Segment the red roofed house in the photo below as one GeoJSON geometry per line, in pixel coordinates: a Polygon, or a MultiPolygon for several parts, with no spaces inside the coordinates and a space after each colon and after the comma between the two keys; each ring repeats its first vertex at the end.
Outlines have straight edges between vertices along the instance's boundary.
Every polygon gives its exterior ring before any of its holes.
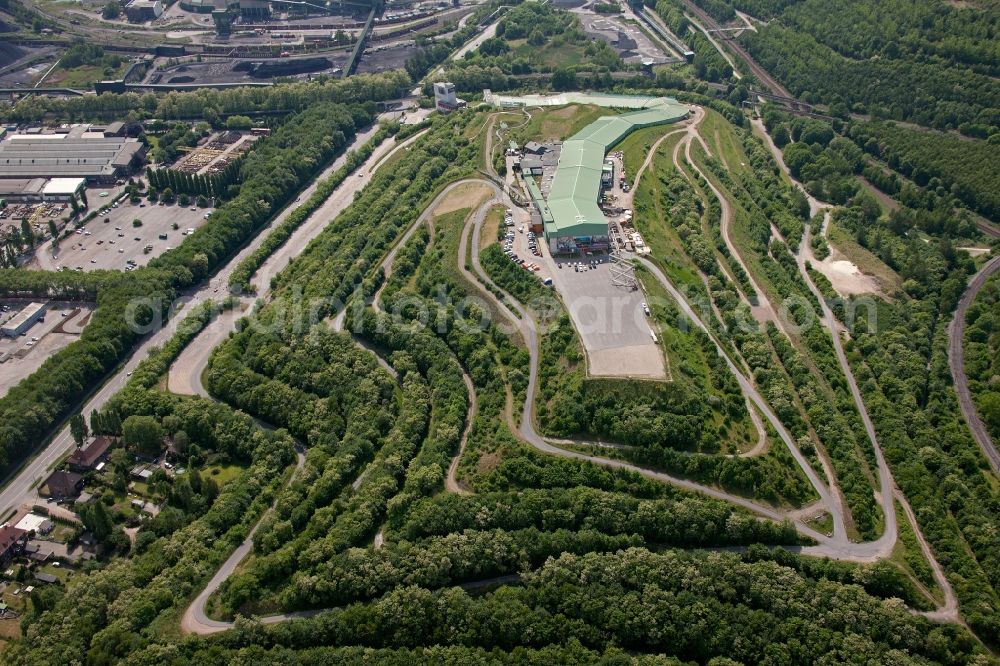
{"type": "Polygon", "coordinates": [[[111,437],[103,436],[98,436],[91,443],[84,447],[76,449],[71,455],[68,460],[70,471],[78,473],[84,473],[93,470],[97,464],[105,458],[108,450],[112,443],[111,437]]]}
{"type": "Polygon", "coordinates": [[[27,532],[10,525],[3,525],[0,529],[0,564],[5,564],[22,552],[27,542],[27,532]]]}

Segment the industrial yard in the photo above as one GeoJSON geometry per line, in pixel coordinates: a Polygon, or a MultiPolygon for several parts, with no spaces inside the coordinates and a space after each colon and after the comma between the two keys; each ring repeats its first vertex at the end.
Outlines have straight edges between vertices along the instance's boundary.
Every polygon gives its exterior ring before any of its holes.
{"type": "Polygon", "coordinates": [[[28,321],[17,334],[12,337],[5,331],[7,326],[14,323],[16,318],[23,310],[31,308],[32,303],[25,301],[8,301],[0,301],[0,320],[5,329],[4,334],[0,335],[0,397],[4,396],[9,390],[41,367],[45,360],[77,339],[90,319],[95,305],[85,303],[53,302],[46,304],[42,314],[29,313],[44,320],[28,321]]]}
{"type": "Polygon", "coordinates": [[[212,174],[221,172],[226,166],[253,147],[256,136],[233,131],[227,131],[214,134],[199,146],[186,150],[186,154],[177,160],[172,167],[185,173],[200,174],[212,174]]]}

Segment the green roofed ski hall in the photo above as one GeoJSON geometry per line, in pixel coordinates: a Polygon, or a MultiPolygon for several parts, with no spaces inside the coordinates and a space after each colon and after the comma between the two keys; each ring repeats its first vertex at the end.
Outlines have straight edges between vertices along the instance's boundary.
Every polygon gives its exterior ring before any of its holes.
{"type": "Polygon", "coordinates": [[[587,103],[610,107],[641,108],[624,114],[603,117],[590,124],[563,143],[548,197],[544,199],[529,174],[524,175],[529,191],[542,217],[545,237],[552,255],[564,255],[590,251],[605,251],[609,249],[608,222],[599,204],[602,193],[602,175],[605,170],[604,158],[611,148],[635,130],[679,121],[687,117],[688,109],[670,98],[637,97],[577,94],[570,99],[563,99],[566,95],[523,98],[492,96],[493,103],[500,106],[549,105],[556,103],[587,103]]]}

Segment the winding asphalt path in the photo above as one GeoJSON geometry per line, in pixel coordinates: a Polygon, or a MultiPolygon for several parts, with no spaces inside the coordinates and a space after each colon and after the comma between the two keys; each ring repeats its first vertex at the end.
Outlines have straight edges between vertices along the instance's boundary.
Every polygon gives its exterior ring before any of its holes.
{"type": "MultiPolygon", "coordinates": [[[[232,622],[220,621],[209,618],[205,612],[205,607],[209,598],[225,580],[229,578],[243,559],[251,552],[253,545],[253,537],[259,526],[259,521],[251,530],[243,542],[231,554],[190,606],[186,610],[181,621],[181,628],[184,633],[208,634],[226,630],[233,626],[232,622]]],[[[260,620],[266,624],[303,616],[300,612],[274,616],[260,620]]],[[[300,450],[297,454],[296,468],[286,485],[290,484],[301,471],[305,462],[305,455],[300,450]]],[[[276,497],[269,511],[273,511],[279,497],[276,497]]]]}
{"type": "MultiPolygon", "coordinates": [[[[397,144],[391,137],[375,148],[367,160],[358,167],[353,174],[344,180],[331,194],[292,234],[287,241],[264,261],[253,276],[258,288],[256,294],[240,297],[239,308],[221,314],[188,344],[172,365],[168,374],[168,391],[182,395],[200,395],[208,398],[208,393],[202,384],[202,377],[208,366],[212,351],[235,330],[236,322],[258,302],[263,303],[269,298],[272,278],[285,268],[290,260],[301,253],[309,243],[319,235],[328,224],[353,202],[355,196],[389,157],[407,148],[427,131],[425,130],[397,144]]],[[[307,200],[319,182],[338,170],[346,160],[346,153],[315,180],[313,186],[298,198],[302,201],[307,200]]],[[[244,250],[227,267],[226,276],[248,253],[244,250]]],[[[412,116],[412,123],[420,122],[426,114],[412,116]]],[[[280,219],[295,209],[290,206],[280,219]]],[[[219,288],[214,286],[212,294],[218,296],[219,288]]]]}
{"type": "MultiPolygon", "coordinates": [[[[260,232],[209,280],[183,294],[176,314],[140,342],[129,357],[109,379],[85,401],[79,412],[86,414],[102,409],[109,399],[125,386],[126,382],[140,362],[145,359],[154,347],[162,347],[176,333],[177,325],[191,308],[190,303],[199,304],[205,301],[219,299],[227,295],[229,277],[240,262],[259,247],[267,235],[267,230],[280,224],[294,210],[295,206],[288,206],[274,217],[265,229],[260,232]]],[[[35,496],[34,488],[48,473],[58,460],[73,449],[75,445],[67,425],[53,437],[49,444],[23,466],[14,478],[9,480],[0,492],[0,516],[26,501],[33,501],[35,496]]],[[[349,151],[358,149],[378,131],[378,124],[373,124],[370,128],[357,134],[341,156],[315,178],[301,193],[302,201],[311,196],[320,182],[342,166],[349,151]]],[[[199,365],[206,361],[213,346],[208,346],[203,359],[196,360],[199,365]]]]}
{"type": "MultiPolygon", "coordinates": [[[[937,610],[923,615],[939,621],[959,621],[957,599],[939,563],[935,560],[904,496],[894,488],[891,476],[841,344],[832,313],[804,270],[804,255],[800,252],[800,267],[809,285],[823,305],[824,320],[831,333],[840,363],[876,453],[886,528],[882,537],[868,543],[852,543],[847,539],[842,509],[829,490],[819,479],[786,431],[755,388],[723,351],[711,331],[702,323],[686,300],[656,265],[644,259],[638,259],[671,295],[689,318],[711,337],[747,397],[774,426],[821,498],[812,507],[825,506],[833,517],[834,533],[832,537],[821,534],[797,518],[791,519],[798,532],[815,540],[819,545],[792,549],[804,554],[858,562],[870,562],[889,556],[898,533],[893,500],[897,498],[913,525],[923,554],[931,565],[935,578],[945,595],[945,604],[937,610]]],[[[493,302],[524,339],[530,357],[528,386],[517,433],[526,443],[547,454],[582,460],[608,467],[634,471],[644,476],[739,505],[760,515],[778,521],[790,518],[787,514],[744,498],[667,474],[647,469],[622,461],[584,454],[555,446],[540,436],[534,428],[534,403],[538,380],[539,342],[534,315],[495,284],[482,267],[479,259],[480,233],[487,210],[495,203],[511,204],[508,196],[491,181],[472,179],[452,184],[440,194],[406,232],[394,249],[399,249],[453,187],[476,181],[491,189],[495,195],[471,215],[461,235],[457,265],[460,271],[486,298],[493,302]],[[470,237],[473,275],[465,266],[470,237]],[[484,284],[505,295],[500,301],[484,284]]],[[[230,628],[232,623],[211,620],[204,615],[204,602],[233,571],[253,545],[250,536],[227,561],[184,615],[183,628],[186,632],[212,633],[230,628]]],[[[270,624],[298,617],[308,617],[322,610],[281,614],[261,618],[261,623],[270,624]]],[[[468,583],[467,588],[517,580],[517,575],[468,583]]],[[[475,392],[470,379],[463,372],[473,405],[475,392]]],[[[384,541],[384,532],[379,529],[374,546],[379,549],[384,541]]],[[[461,450],[448,469],[454,483],[453,471],[461,454],[461,450]]],[[[387,256],[382,268],[391,270],[391,259],[387,256]]],[[[471,405],[462,449],[473,413],[471,405]]],[[[802,247],[808,247],[808,228],[802,247]]]]}
{"type": "MultiPolygon", "coordinates": [[[[472,226],[471,253],[474,275],[467,270],[462,259],[466,256],[469,234],[463,232],[459,249],[458,269],[474,284],[485,283],[505,295],[504,301],[499,301],[490,290],[480,286],[481,293],[494,302],[520,334],[529,351],[530,359],[527,393],[518,430],[522,439],[537,449],[547,454],[583,460],[611,468],[627,469],[653,479],[736,504],[767,518],[778,521],[786,518],[785,513],[749,499],[662,472],[651,470],[623,461],[590,455],[558,447],[547,441],[536,431],[534,424],[534,401],[537,388],[539,357],[539,341],[536,322],[532,313],[492,281],[481,265],[479,257],[480,232],[485,213],[493,203],[502,203],[510,207],[509,200],[499,188],[489,181],[481,181],[494,191],[494,200],[486,202],[467,224],[472,226]]],[[[838,521],[838,506],[829,490],[817,476],[796,446],[794,440],[781,424],[756,389],[727,356],[722,354],[744,392],[778,431],[815,489],[824,505],[828,506],[834,519],[835,535],[848,547],[842,520],[838,521]]],[[[718,342],[697,316],[692,308],[655,264],[644,260],[640,260],[671,294],[688,317],[718,342]]],[[[796,527],[801,533],[818,541],[829,541],[829,538],[798,520],[796,527]]]]}
{"type": "Polygon", "coordinates": [[[949,337],[948,358],[954,386],[965,419],[973,435],[995,472],[1000,473],[1000,455],[985,426],[978,413],[972,398],[965,370],[964,353],[964,336],[967,312],[979,291],[989,278],[1000,269],[1000,255],[989,260],[971,280],[960,300],[948,329],[949,337]]]}

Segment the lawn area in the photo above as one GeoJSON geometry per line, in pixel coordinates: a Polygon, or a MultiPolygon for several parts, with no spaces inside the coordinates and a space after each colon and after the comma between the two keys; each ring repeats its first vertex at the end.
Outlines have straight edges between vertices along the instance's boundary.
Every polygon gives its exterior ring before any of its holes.
{"type": "Polygon", "coordinates": [[[587,53],[587,41],[575,41],[558,36],[548,39],[541,47],[528,44],[526,39],[517,39],[507,41],[511,51],[505,56],[514,59],[523,59],[535,66],[536,70],[550,70],[572,64],[576,65],[607,66],[609,62],[600,62],[600,58],[593,57],[587,53]]]}
{"type": "Polygon", "coordinates": [[[503,223],[505,210],[503,206],[495,205],[489,209],[485,217],[480,237],[480,250],[482,250],[497,240],[500,228],[503,223]]]}
{"type": "Polygon", "coordinates": [[[641,167],[653,145],[659,139],[666,134],[679,129],[675,124],[643,128],[633,132],[612,148],[611,152],[620,151],[623,155],[623,161],[626,177],[631,182],[641,167]]]}
{"type": "Polygon", "coordinates": [[[126,62],[116,69],[92,65],[84,65],[70,69],[56,68],[45,80],[45,86],[54,86],[91,89],[95,81],[120,78],[128,66],[126,62]]]}
{"type": "Polygon", "coordinates": [[[542,142],[550,140],[563,140],[573,135],[600,117],[608,115],[617,115],[617,111],[608,108],[591,105],[581,105],[575,104],[560,107],[530,110],[531,120],[523,127],[515,131],[511,137],[521,145],[531,140],[542,142]]]}
{"type": "Polygon", "coordinates": [[[699,127],[699,133],[709,146],[714,157],[720,159],[729,171],[752,176],[752,170],[748,165],[748,161],[740,140],[732,130],[730,123],[721,114],[709,108],[705,108],[706,115],[699,127]]]}
{"type": "Polygon", "coordinates": [[[50,574],[56,577],[65,585],[74,573],[72,569],[64,565],[55,566],[58,563],[47,563],[35,570],[35,573],[43,573],[50,574]]]}
{"type": "Polygon", "coordinates": [[[820,516],[807,521],[807,524],[814,529],[823,534],[832,535],[833,531],[833,523],[832,516],[827,512],[825,512],[820,516]]]}
{"type": "Polygon", "coordinates": [[[53,530],[46,537],[48,540],[62,543],[66,543],[69,539],[76,531],[76,527],[60,520],[53,520],[53,530]]]}
{"type": "Polygon", "coordinates": [[[662,194],[663,182],[659,176],[673,171],[672,152],[682,135],[678,134],[665,139],[658,149],[650,166],[636,187],[633,206],[635,226],[651,250],[650,258],[660,266],[675,285],[692,289],[699,297],[706,296],[704,286],[693,263],[684,251],[683,246],[670,221],[670,213],[663,208],[662,194]]]}
{"type": "MultiPolygon", "coordinates": [[[[671,381],[693,383],[701,393],[722,399],[722,394],[712,382],[712,371],[705,356],[705,352],[696,336],[693,323],[689,323],[686,330],[682,329],[677,318],[678,309],[674,300],[657,280],[653,279],[644,271],[636,271],[651,307],[652,316],[657,323],[660,340],[667,358],[668,375],[671,381]]],[[[737,420],[727,417],[717,408],[712,408],[711,427],[717,429],[719,434],[719,451],[723,453],[735,453],[751,449],[757,443],[757,432],[748,414],[737,420]]]]}
{"type": "Polygon", "coordinates": [[[232,464],[220,465],[222,464],[214,464],[206,467],[201,473],[202,479],[212,478],[221,487],[238,476],[244,470],[243,466],[232,464]]]}

